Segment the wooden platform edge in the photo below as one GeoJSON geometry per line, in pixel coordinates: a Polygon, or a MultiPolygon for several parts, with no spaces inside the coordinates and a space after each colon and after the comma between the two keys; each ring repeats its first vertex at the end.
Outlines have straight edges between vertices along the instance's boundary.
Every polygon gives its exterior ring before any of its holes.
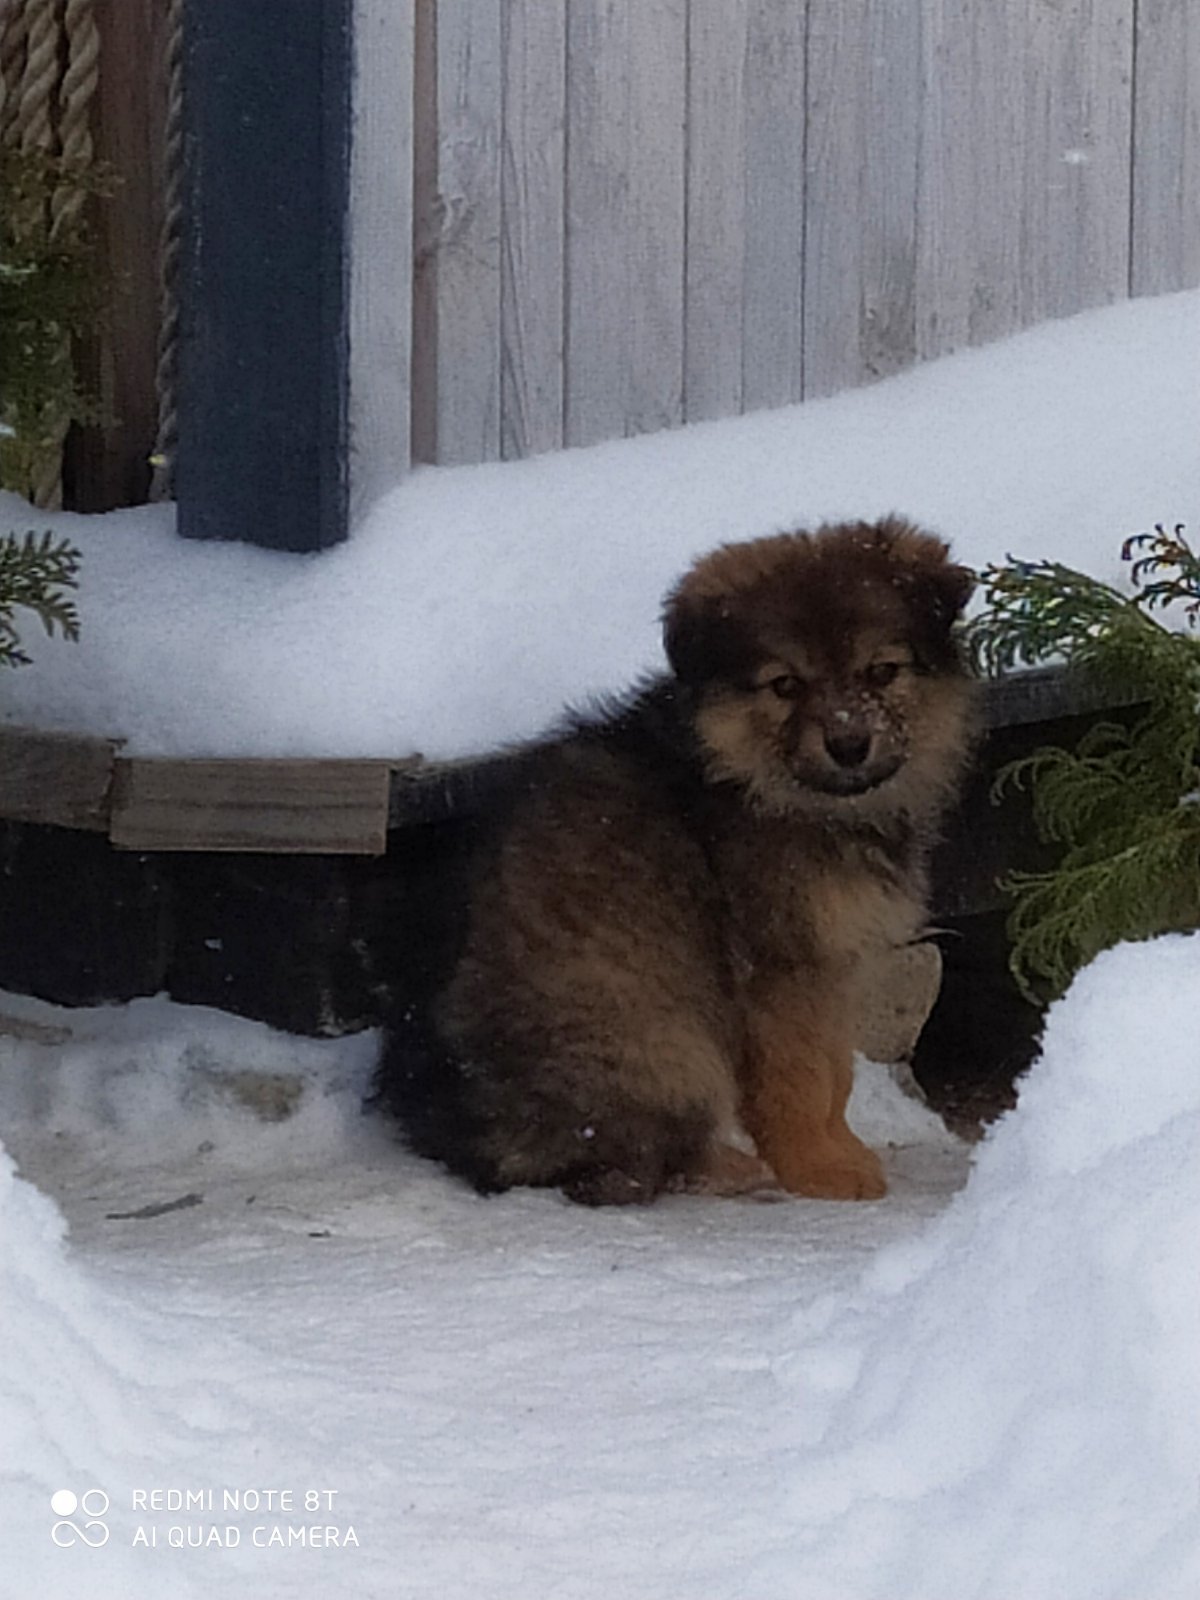
{"type": "Polygon", "coordinates": [[[386,761],[298,759],[187,759],[118,758],[115,764],[109,836],[117,849],[149,852],[174,851],[381,855],[386,852],[390,766],[386,761]]]}
{"type": "Polygon", "coordinates": [[[0,818],[105,833],[108,828],[113,767],[120,742],[97,737],[45,731],[10,725],[0,727],[0,818]]]}

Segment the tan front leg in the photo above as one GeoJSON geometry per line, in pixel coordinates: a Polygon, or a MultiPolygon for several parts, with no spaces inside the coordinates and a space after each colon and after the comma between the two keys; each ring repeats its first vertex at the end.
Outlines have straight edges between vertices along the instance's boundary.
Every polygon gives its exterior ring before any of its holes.
{"type": "Polygon", "coordinates": [[[844,1116],[852,1085],[852,1050],[849,1031],[850,1009],[834,989],[815,1001],[811,990],[780,982],[749,996],[749,1044],[743,1119],[761,1155],[772,1167],[784,1187],[794,1194],[831,1199],[876,1199],[887,1192],[880,1158],[850,1131],[844,1116]]]}

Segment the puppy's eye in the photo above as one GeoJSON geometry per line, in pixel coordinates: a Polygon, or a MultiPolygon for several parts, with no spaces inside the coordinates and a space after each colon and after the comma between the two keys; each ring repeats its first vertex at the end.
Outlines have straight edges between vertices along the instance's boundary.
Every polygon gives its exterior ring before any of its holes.
{"type": "Polygon", "coordinates": [[[767,686],[778,698],[789,700],[795,699],[802,693],[804,686],[803,679],[791,673],[774,677],[768,681],[767,686]]]}
{"type": "Polygon", "coordinates": [[[864,674],[867,684],[874,689],[882,689],[893,683],[900,671],[900,664],[892,661],[879,661],[868,666],[864,674]]]}

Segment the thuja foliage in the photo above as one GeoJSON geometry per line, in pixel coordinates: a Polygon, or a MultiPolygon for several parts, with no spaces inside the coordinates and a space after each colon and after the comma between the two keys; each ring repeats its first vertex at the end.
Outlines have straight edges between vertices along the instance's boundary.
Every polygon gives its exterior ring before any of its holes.
{"type": "Polygon", "coordinates": [[[87,205],[62,208],[62,197],[110,193],[112,177],[100,164],[68,162],[45,151],[0,148],[0,486],[27,493],[47,452],[58,452],[67,423],[101,420],[97,397],[79,377],[71,341],[96,326],[107,301],[94,242],[87,224],[87,205]],[[61,197],[57,213],[52,200],[61,197]]]}
{"type": "Polygon", "coordinates": [[[20,538],[13,533],[0,538],[0,665],[22,666],[30,661],[22,647],[15,612],[24,609],[38,617],[48,635],[53,635],[56,629],[65,638],[76,640],[80,629],[75,604],[67,592],[76,588],[79,553],[65,540],[55,541],[49,531],[39,536],[31,532],[20,538]]]}
{"type": "Polygon", "coordinates": [[[1013,561],[983,571],[987,608],[966,633],[978,669],[993,674],[1058,658],[1139,709],[1128,725],[1105,721],[1093,727],[1073,750],[1045,747],[1003,769],[997,781],[997,795],[1010,785],[1028,790],[1040,836],[1062,848],[1058,865],[1052,871],[1011,873],[1003,886],[1013,895],[1009,924],[1012,970],[1031,999],[1060,993],[1076,970],[1114,942],[1200,926],[1200,560],[1179,525],[1169,532],[1161,526],[1126,540],[1121,557],[1131,563],[1132,595],[1057,563],[1013,561]],[[1167,625],[1186,620],[1186,630],[1167,625]]]}

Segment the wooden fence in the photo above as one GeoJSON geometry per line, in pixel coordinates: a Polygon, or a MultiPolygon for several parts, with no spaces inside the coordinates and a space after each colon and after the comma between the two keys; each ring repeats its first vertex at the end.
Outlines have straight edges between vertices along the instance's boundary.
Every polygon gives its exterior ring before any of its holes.
{"type": "MultiPolygon", "coordinates": [[[[184,146],[193,153],[184,204],[198,248],[183,252],[182,447],[200,467],[180,489],[183,529],[307,550],[344,538],[355,515],[410,462],[507,459],[828,394],[1089,306],[1200,283],[1200,0],[271,0],[115,0],[94,9],[101,43],[96,150],[122,177],[97,222],[103,259],[115,286],[112,313],[87,361],[116,421],[70,441],[66,478],[71,505],[91,510],[144,497],[155,434],[156,282],[171,21],[184,17],[184,146]],[[297,464],[321,461],[321,481],[350,487],[324,519],[297,464]],[[308,150],[319,110],[330,179],[319,195],[308,150]],[[245,124],[245,105],[257,106],[263,136],[245,124]],[[300,375],[278,380],[283,351],[300,375]]],[[[0,8],[11,29],[31,0],[0,8]]]]}
{"type": "Polygon", "coordinates": [[[828,394],[1047,319],[1135,295],[1187,287],[1200,281],[1200,6],[1193,0],[415,0],[415,141],[412,432],[415,459],[454,463],[510,458],[828,394]]]}

